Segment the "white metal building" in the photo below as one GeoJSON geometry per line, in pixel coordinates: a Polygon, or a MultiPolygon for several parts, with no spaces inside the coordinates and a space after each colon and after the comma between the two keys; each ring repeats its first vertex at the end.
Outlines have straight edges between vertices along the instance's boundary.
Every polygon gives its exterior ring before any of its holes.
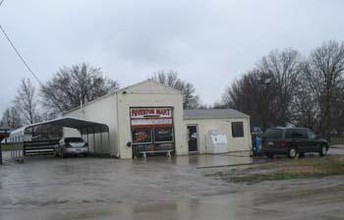
{"type": "MultiPolygon", "coordinates": [[[[82,119],[106,124],[109,128],[109,134],[110,146],[109,153],[120,158],[131,158],[136,151],[154,151],[172,149],[176,155],[183,155],[188,154],[188,149],[185,142],[186,138],[183,122],[183,99],[182,94],[178,91],[162,85],[151,80],[147,80],[140,83],[118,90],[112,94],[100,98],[88,103],[80,108],[68,112],[65,116],[71,116],[82,119]]],[[[72,135],[71,130],[65,130],[66,135],[72,135]]],[[[99,137],[95,136],[96,142],[99,137]]],[[[95,141],[90,141],[91,144],[95,141]]]]}
{"type": "MultiPolygon", "coordinates": [[[[70,116],[81,119],[106,124],[109,128],[109,154],[121,158],[132,158],[134,154],[144,151],[149,151],[172,150],[177,155],[186,155],[195,150],[190,148],[190,129],[196,129],[197,139],[197,152],[204,153],[206,148],[205,135],[209,129],[215,128],[221,130],[227,134],[229,142],[229,151],[238,150],[248,150],[251,145],[250,139],[249,116],[233,110],[220,111],[216,110],[187,110],[183,112],[183,97],[180,91],[164,86],[151,80],[147,80],[137,84],[118,90],[111,94],[90,102],[81,107],[66,113],[66,116],[70,116]],[[233,122],[235,128],[238,133],[238,138],[232,135],[233,122]]],[[[92,149],[92,143],[96,143],[100,139],[97,135],[93,135],[94,140],[89,140],[89,145],[92,149]]],[[[73,131],[66,129],[65,136],[76,135],[73,131]]]]}
{"type": "Polygon", "coordinates": [[[250,150],[252,145],[251,141],[250,124],[250,117],[245,114],[232,109],[201,109],[197,110],[184,110],[184,123],[187,129],[188,139],[189,151],[195,151],[201,153],[207,153],[207,138],[209,131],[213,130],[217,130],[223,132],[227,136],[228,144],[228,152],[235,151],[241,151],[250,150]]]}

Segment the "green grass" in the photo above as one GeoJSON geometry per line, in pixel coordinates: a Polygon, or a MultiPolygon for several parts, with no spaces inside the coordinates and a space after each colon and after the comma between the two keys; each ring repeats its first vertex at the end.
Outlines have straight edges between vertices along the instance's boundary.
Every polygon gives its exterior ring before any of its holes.
{"type": "Polygon", "coordinates": [[[6,144],[1,146],[3,151],[17,150],[21,150],[23,149],[21,144],[6,144]]]}
{"type": "Polygon", "coordinates": [[[295,174],[279,173],[273,173],[269,174],[260,174],[245,176],[240,176],[232,177],[232,181],[237,183],[244,182],[252,183],[256,183],[264,181],[272,181],[290,179],[295,179],[302,178],[303,176],[295,174]]]}
{"type": "Polygon", "coordinates": [[[226,181],[238,183],[244,182],[249,183],[256,183],[264,181],[271,181],[292,179],[296,179],[314,177],[318,177],[334,175],[344,175],[344,156],[339,156],[337,157],[316,158],[297,160],[290,160],[276,163],[272,165],[270,164],[257,165],[256,167],[252,168],[248,168],[234,172],[232,171],[219,171],[211,175],[226,181]]]}
{"type": "Polygon", "coordinates": [[[344,144],[344,137],[333,137],[331,138],[330,139],[330,144],[344,144]]]}

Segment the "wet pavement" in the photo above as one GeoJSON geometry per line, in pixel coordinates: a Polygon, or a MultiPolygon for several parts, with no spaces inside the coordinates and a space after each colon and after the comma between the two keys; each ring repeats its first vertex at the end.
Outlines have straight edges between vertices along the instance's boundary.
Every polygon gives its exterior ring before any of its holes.
{"type": "Polygon", "coordinates": [[[343,205],[344,193],[343,176],[310,179],[267,182],[252,185],[228,183],[204,175],[209,171],[218,168],[200,168],[205,167],[264,162],[265,158],[251,158],[247,152],[218,155],[198,155],[174,157],[170,159],[163,157],[150,157],[146,160],[124,160],[97,158],[34,158],[26,160],[24,164],[11,163],[0,166],[0,219],[50,219],[54,220],[65,219],[236,219],[338,219],[344,218],[343,205]]]}

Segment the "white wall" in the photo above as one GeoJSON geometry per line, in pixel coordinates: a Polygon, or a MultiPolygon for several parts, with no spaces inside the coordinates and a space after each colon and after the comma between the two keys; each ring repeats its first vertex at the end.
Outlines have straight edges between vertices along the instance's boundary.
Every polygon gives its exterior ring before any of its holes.
{"type": "MultiPolygon", "coordinates": [[[[103,134],[102,138],[103,140],[103,148],[105,149],[100,149],[100,134],[95,135],[95,142],[97,146],[97,152],[103,151],[104,152],[109,152],[110,155],[119,156],[118,143],[118,125],[116,113],[116,95],[109,95],[109,96],[101,98],[100,99],[87,104],[81,109],[78,109],[65,114],[65,116],[70,116],[90,121],[106,124],[109,128],[109,141],[106,134],[103,134]],[[106,149],[107,146],[110,149],[106,149]]],[[[93,135],[89,135],[89,143],[90,149],[93,149],[94,147],[93,135]]],[[[67,133],[63,135],[69,135],[66,129],[67,133]]]]}
{"type": "Polygon", "coordinates": [[[214,129],[219,130],[225,133],[227,137],[229,147],[228,152],[235,151],[241,151],[250,150],[252,145],[251,141],[250,124],[249,118],[233,118],[229,119],[200,119],[184,120],[184,126],[186,130],[188,125],[198,125],[198,149],[200,153],[207,153],[206,147],[207,143],[206,139],[207,137],[208,131],[214,129]],[[244,132],[244,137],[236,138],[232,137],[232,133],[231,122],[243,122],[244,132]]]}

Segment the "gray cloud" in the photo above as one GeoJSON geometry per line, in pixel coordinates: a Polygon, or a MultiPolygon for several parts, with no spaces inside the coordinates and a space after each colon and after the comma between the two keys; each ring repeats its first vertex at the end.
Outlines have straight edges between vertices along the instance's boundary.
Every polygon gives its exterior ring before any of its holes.
{"type": "MultiPolygon", "coordinates": [[[[270,0],[262,1],[209,0],[189,1],[185,0],[167,1],[150,0],[146,1],[85,1],[77,0],[71,1],[63,0],[59,1],[29,0],[25,1],[13,0],[5,0],[0,9],[0,21],[32,67],[43,81],[49,79],[60,67],[85,61],[101,67],[109,77],[119,80],[123,86],[143,80],[157,70],[175,70],[180,73],[180,77],[193,83],[204,102],[209,104],[220,99],[225,86],[253,66],[261,57],[273,49],[290,47],[298,49],[305,54],[328,39],[343,41],[344,27],[343,1],[319,1],[315,0],[299,1],[274,1],[270,0]]],[[[4,37],[0,35],[0,85],[1,89],[0,106],[1,113],[13,98],[20,79],[26,76],[31,77],[9,46],[4,37]]]]}

